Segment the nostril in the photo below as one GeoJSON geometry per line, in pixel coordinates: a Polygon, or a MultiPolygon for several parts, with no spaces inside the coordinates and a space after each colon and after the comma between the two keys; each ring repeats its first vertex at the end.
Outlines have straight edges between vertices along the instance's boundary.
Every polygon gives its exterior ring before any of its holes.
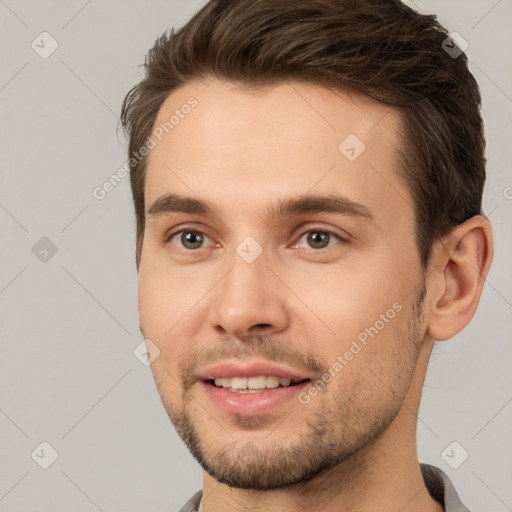
{"type": "Polygon", "coordinates": [[[261,323],[263,324],[256,324],[250,329],[267,329],[272,326],[269,324],[265,324],[261,323]]]}

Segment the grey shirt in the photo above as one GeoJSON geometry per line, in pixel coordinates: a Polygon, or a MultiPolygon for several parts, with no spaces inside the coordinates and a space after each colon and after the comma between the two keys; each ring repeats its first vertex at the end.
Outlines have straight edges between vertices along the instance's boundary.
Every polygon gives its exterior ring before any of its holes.
{"type": "MultiPolygon", "coordinates": [[[[470,512],[468,508],[461,501],[449,477],[440,469],[434,466],[420,462],[420,467],[424,482],[431,496],[444,506],[445,512],[470,512]]],[[[202,496],[202,490],[198,490],[191,498],[178,512],[197,512],[202,496]]]]}

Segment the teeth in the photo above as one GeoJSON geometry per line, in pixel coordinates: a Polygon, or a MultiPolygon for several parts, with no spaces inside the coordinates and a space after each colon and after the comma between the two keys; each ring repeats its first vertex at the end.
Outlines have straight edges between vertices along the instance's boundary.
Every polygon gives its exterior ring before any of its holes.
{"type": "MultiPolygon", "coordinates": [[[[263,389],[267,387],[267,378],[264,376],[260,376],[256,377],[246,378],[247,384],[247,388],[252,390],[259,389],[263,389]]],[[[241,389],[233,382],[238,379],[233,379],[232,384],[231,382],[231,387],[234,388],[241,389]]]]}
{"type": "MultiPolygon", "coordinates": [[[[237,377],[231,379],[231,383],[230,387],[234,388],[235,389],[245,389],[249,386],[247,386],[248,382],[248,378],[244,377],[237,377]]],[[[226,377],[225,381],[230,379],[228,379],[226,377]]]]}
{"type": "Polygon", "coordinates": [[[280,386],[287,387],[291,384],[291,379],[285,378],[280,378],[276,376],[259,376],[253,377],[215,378],[215,386],[226,388],[233,390],[247,390],[272,389],[280,386]]]}
{"type": "Polygon", "coordinates": [[[272,376],[268,376],[267,378],[266,376],[266,388],[270,388],[270,389],[279,387],[280,383],[280,381],[279,377],[272,376]]]}

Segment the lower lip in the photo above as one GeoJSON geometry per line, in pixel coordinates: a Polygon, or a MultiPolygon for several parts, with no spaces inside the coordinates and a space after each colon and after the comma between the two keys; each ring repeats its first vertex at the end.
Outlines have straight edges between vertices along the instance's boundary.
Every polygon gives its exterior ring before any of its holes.
{"type": "Polygon", "coordinates": [[[309,381],[287,387],[281,387],[250,393],[241,393],[229,391],[204,381],[200,383],[203,387],[208,397],[217,406],[224,411],[231,414],[237,414],[250,416],[267,414],[280,405],[293,399],[297,399],[297,395],[309,385],[309,381]]]}

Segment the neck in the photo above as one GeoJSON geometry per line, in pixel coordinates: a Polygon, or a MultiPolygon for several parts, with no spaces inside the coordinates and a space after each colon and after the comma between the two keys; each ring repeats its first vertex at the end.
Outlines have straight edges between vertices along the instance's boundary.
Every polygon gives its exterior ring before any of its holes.
{"type": "Polygon", "coordinates": [[[373,510],[384,512],[443,512],[443,507],[430,496],[423,480],[417,458],[416,439],[416,423],[422,387],[433,341],[425,340],[420,350],[415,373],[406,397],[398,414],[386,431],[376,440],[347,460],[317,476],[313,480],[281,489],[266,491],[256,491],[232,488],[220,483],[204,471],[203,478],[203,498],[199,512],[243,511],[264,510],[271,512],[311,512],[321,510],[327,512],[359,512],[373,510]]]}

